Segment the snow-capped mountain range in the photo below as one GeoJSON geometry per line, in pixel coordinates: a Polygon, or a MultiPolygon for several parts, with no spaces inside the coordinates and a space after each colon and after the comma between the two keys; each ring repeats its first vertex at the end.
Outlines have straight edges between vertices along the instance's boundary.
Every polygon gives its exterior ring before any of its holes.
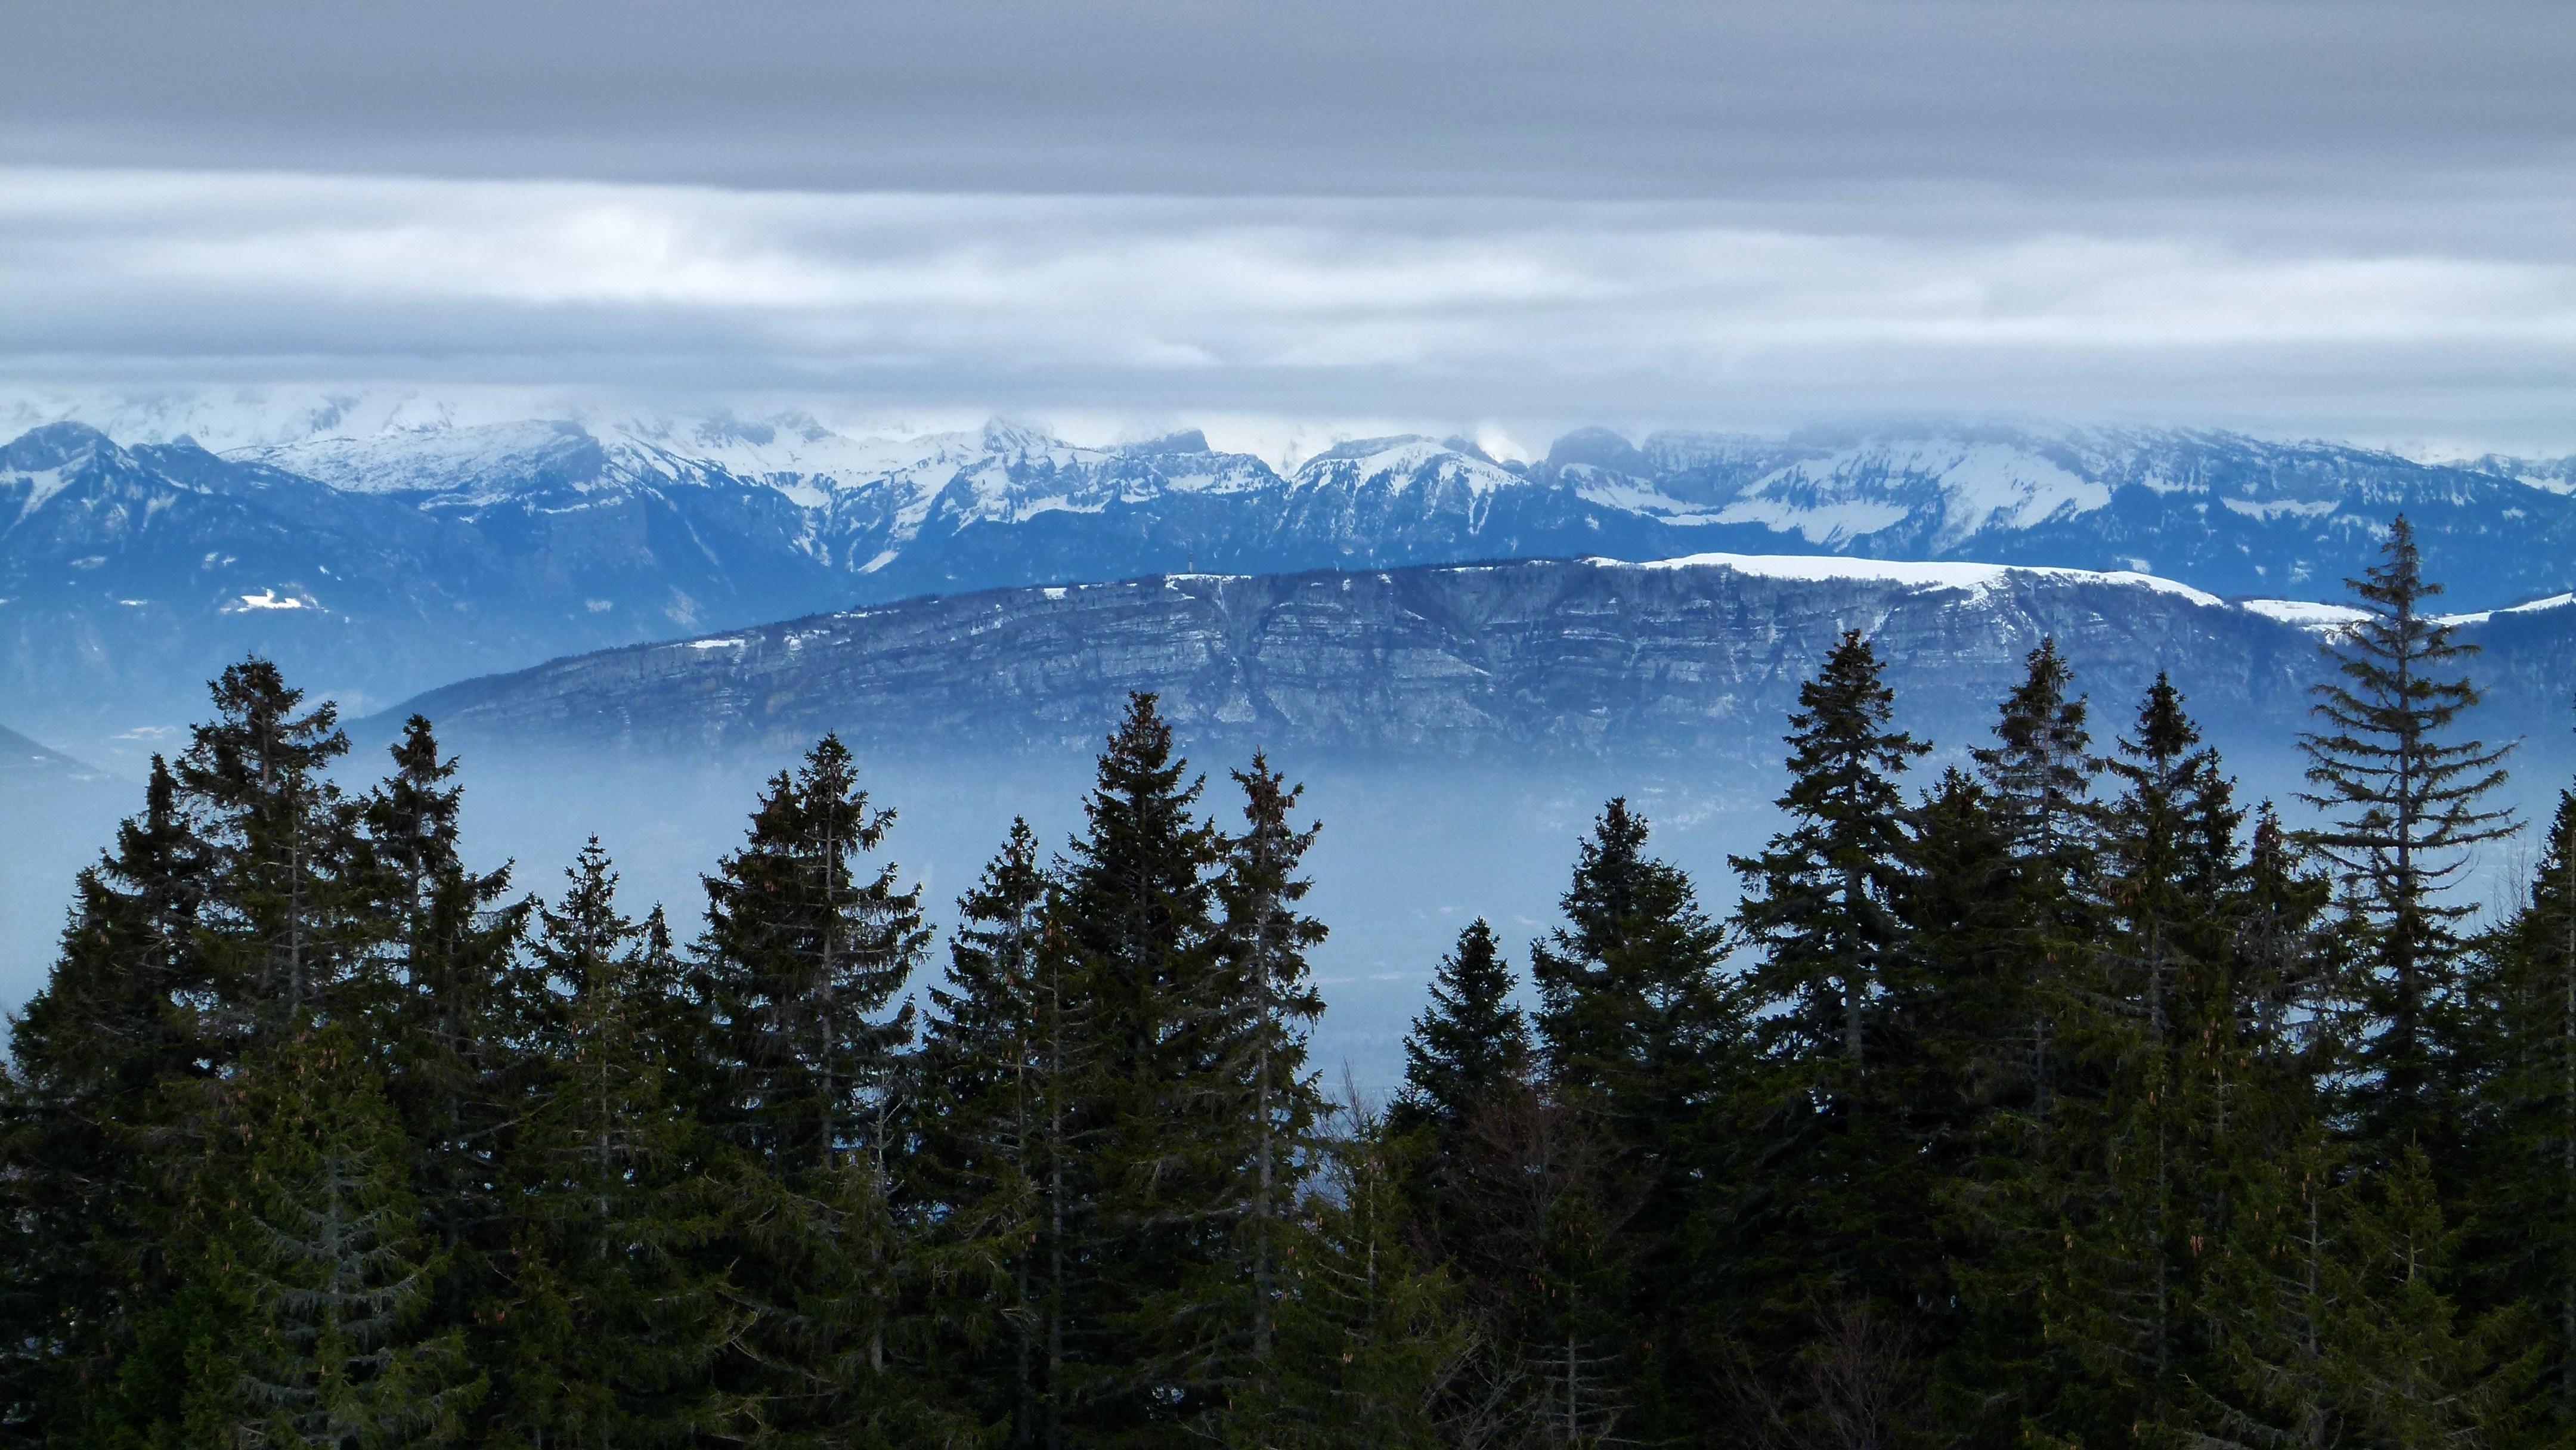
{"type": "Polygon", "coordinates": [[[365,708],[456,678],[568,654],[925,594],[1202,569],[1246,574],[1538,557],[1663,558],[1714,551],[2138,570],[2223,595],[2330,601],[2374,554],[2389,517],[2407,512],[2455,609],[2490,609],[2576,588],[2576,460],[2481,459],[2440,465],[2338,444],[2271,442],[2223,432],[1951,426],[1756,437],[1667,432],[1634,441],[1599,429],[1569,434],[1539,461],[1498,460],[1468,440],[1405,435],[1343,442],[1284,469],[1186,431],[1146,442],[1087,447],[1010,423],[906,437],[849,437],[802,415],[486,420],[410,402],[251,415],[177,404],[42,422],[0,449],[0,720],[64,741],[194,712],[201,679],[249,648],[269,652],[315,686],[365,708]]]}

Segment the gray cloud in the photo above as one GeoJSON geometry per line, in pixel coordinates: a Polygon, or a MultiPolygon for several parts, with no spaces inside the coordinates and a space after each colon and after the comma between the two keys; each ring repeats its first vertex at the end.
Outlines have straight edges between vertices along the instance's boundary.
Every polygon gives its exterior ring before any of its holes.
{"type": "Polygon", "coordinates": [[[367,8],[310,0],[172,6],[157,0],[12,5],[13,83],[0,98],[0,144],[18,161],[603,177],[838,189],[1725,197],[1923,183],[1995,183],[2074,195],[2373,189],[2385,198],[2469,169],[2521,172],[2568,162],[2576,33],[2558,0],[2394,4],[2376,0],[1593,0],[1589,3],[1149,0],[959,0],[933,5],[771,0],[711,6],[692,0],[430,0],[367,8]]]}
{"type": "Polygon", "coordinates": [[[807,390],[905,403],[1180,411],[1207,408],[1528,419],[1777,424],[1823,413],[1923,409],[2165,416],[2366,433],[2546,434],[2565,420],[2544,391],[2576,380],[2576,262],[2260,249],[2189,236],[1896,234],[1755,228],[1700,204],[766,193],[627,184],[37,170],[0,178],[0,269],[21,283],[0,296],[0,321],[22,378],[402,377],[686,390],[807,390]]]}
{"type": "Polygon", "coordinates": [[[2576,241],[2576,33],[2560,0],[2431,5],[2349,0],[1870,0],[1598,4],[959,0],[943,4],[430,1],[404,5],[18,1],[9,11],[14,83],[0,93],[1,368],[25,380],[378,379],[828,395],[892,405],[1447,418],[1776,425],[1831,414],[1924,410],[2138,416],[2383,438],[2569,445],[2571,239],[2576,241]]]}

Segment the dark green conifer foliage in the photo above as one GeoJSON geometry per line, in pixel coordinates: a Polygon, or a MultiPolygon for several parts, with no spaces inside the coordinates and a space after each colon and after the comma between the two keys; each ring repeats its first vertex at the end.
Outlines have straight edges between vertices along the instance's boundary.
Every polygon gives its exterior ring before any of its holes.
{"type": "Polygon", "coordinates": [[[1321,830],[1318,824],[1298,829],[1289,818],[1303,792],[1269,767],[1265,754],[1256,751],[1250,770],[1231,772],[1244,797],[1242,833],[1228,839],[1218,890],[1226,970],[1237,996],[1223,1031],[1216,1077],[1239,1099],[1231,1115],[1248,1116],[1251,1140],[1241,1193],[1241,1273],[1248,1276],[1250,1327],[1243,1375],[1256,1381],[1275,1376],[1274,1339],[1301,1180],[1317,1155],[1317,1129],[1327,1107],[1306,1065],[1308,1036],[1325,1006],[1308,973],[1306,953],[1326,940],[1327,927],[1300,909],[1312,883],[1301,874],[1302,860],[1321,830]]]}
{"type": "Polygon", "coordinates": [[[2092,908],[2095,839],[2091,781],[2099,763],[2087,754],[2086,699],[2068,696],[2073,674],[2050,638],[2029,656],[2026,677],[2004,700],[1995,730],[1997,745],[1972,752],[1987,790],[1990,811],[2013,861],[2009,893],[2017,916],[2000,945],[2006,962],[2007,992],[2015,996],[2027,1130],[2044,1138],[2062,1071],[2055,1045],[2057,1019],[2075,985],[2068,976],[2097,925],[2092,908]]]}
{"type": "Polygon", "coordinates": [[[2023,1056],[2016,1045],[2026,1014],[2012,977],[2010,943],[2021,913],[2013,889],[2016,865],[1987,789],[1976,777],[1952,766],[1911,810],[1905,855],[1910,869],[1900,881],[1898,903],[1905,945],[1903,987],[1896,1009],[1914,1029],[1930,1080],[1917,1096],[1917,1110],[1934,1115],[1951,1152],[1958,1151],[1968,1130],[2026,1085],[2023,1056]]]}
{"type": "Polygon", "coordinates": [[[691,1044],[666,1035],[681,976],[666,931],[617,911],[616,872],[594,836],[565,875],[570,884],[553,907],[540,907],[533,955],[563,1007],[536,1031],[533,1106],[499,1170],[513,1206],[503,1302],[486,1314],[487,1359],[501,1370],[486,1439],[498,1445],[678,1445],[742,1430],[742,1417],[714,1392],[714,1364],[745,1320],[720,1270],[703,1252],[725,1213],[709,1168],[715,1147],[677,1099],[674,1055],[691,1044]]]}
{"type": "Polygon", "coordinates": [[[2470,1226],[2484,1280],[2469,1287],[2485,1305],[2529,1302],[2545,1428],[2562,1437],[2576,1430],[2576,791],[2562,791],[2525,903],[2479,943],[2470,983],[2473,1059],[2489,1069],[2479,1088],[2477,1221],[2470,1226]]]}
{"type": "Polygon", "coordinates": [[[150,1134],[173,1107],[165,1095],[171,1081],[197,1076],[195,1011],[209,986],[195,947],[195,925],[209,882],[210,864],[184,813],[173,777],[155,755],[142,814],[121,823],[114,848],[76,880],[76,902],[53,975],[11,1024],[9,1067],[0,1088],[0,1217],[17,1229],[0,1237],[0,1438],[67,1434],[59,1412],[100,1376],[107,1357],[127,1352],[148,1292],[168,1283],[175,1270],[164,1244],[178,1190],[150,1134]]]}
{"type": "MultiPolygon", "coordinates": [[[[1698,1374],[1682,1355],[1686,1324],[1699,1310],[1682,1279],[1684,1230],[1702,1193],[1704,1130],[1748,1059],[1749,1026],[1742,987],[1720,970],[1724,933],[1702,912],[1688,873],[1645,852],[1649,825],[1614,798],[1579,847],[1573,878],[1559,905],[1568,923],[1532,948],[1547,1089],[1545,1102],[1499,1108],[1525,1165],[1547,1158],[1556,1143],[1598,1138],[1604,1155],[1581,1166],[1599,1182],[1568,1180],[1552,1219],[1529,1206],[1519,1216],[1544,1260],[1582,1241],[1590,1261],[1576,1274],[1570,1258],[1557,1265],[1543,1330],[1532,1328],[1527,1340],[1567,1386],[1593,1380],[1632,1408],[1631,1421],[1656,1433],[1695,1414],[1686,1401],[1698,1374]]],[[[1568,1408],[1563,1424],[1579,1427],[1587,1417],[1568,1408]]]]}
{"type": "Polygon", "coordinates": [[[2465,1317],[2445,1286],[2459,1234],[2443,1219],[2429,1157],[2408,1144],[2386,1165],[2339,1172],[2338,1154],[2321,1134],[2311,1132],[2276,1155],[2269,1175],[2247,1176],[2239,1231],[2212,1267],[2219,1285],[2216,1347],[2233,1401],[2203,1405],[2212,1433],[2195,1443],[2229,1447],[2436,1446],[2514,1443],[2522,1427],[2515,1409],[2538,1356],[2513,1344],[2514,1316],[2465,1317]]]}
{"type": "Polygon", "coordinates": [[[922,924],[918,890],[899,891],[890,861],[863,882],[853,868],[856,856],[878,849],[895,813],[871,808],[846,746],[829,734],[809,752],[799,770],[775,777],[754,812],[747,842],[706,879],[705,990],[723,1027],[725,1064],[731,1075],[715,1125],[787,1174],[801,1165],[833,1168],[854,1154],[872,1153],[892,1055],[911,1039],[911,1008],[879,1020],[921,959],[930,936],[922,924]]]}
{"type": "Polygon", "coordinates": [[[1222,1409],[1249,1325],[1189,1299],[1236,1264],[1251,1121],[1216,1070],[1228,1050],[1241,999],[1216,916],[1216,872],[1224,859],[1224,840],[1193,814],[1203,783],[1189,780],[1153,696],[1138,694],[1106,746],[1085,804],[1086,830],[1067,847],[1052,913],[1089,1007],[1098,1088],[1081,1110],[1082,1242],[1069,1250],[1082,1269],[1062,1282],[1063,1399],[1067,1440],[1178,1443],[1222,1409]]]}
{"type": "Polygon", "coordinates": [[[2240,987],[2230,926],[2239,897],[2238,809],[2215,752],[2206,748],[2169,680],[2160,675],[2108,768],[2126,790],[2103,814],[2101,879],[2106,915],[2100,998],[2087,1047],[2106,1058],[2108,1085],[2099,1109],[2108,1193],[2105,1233],[2090,1244],[2099,1261],[2078,1266],[2080,1331],[2089,1350],[2132,1386],[2130,1422],[2181,1432],[2187,1378],[2202,1347],[2190,1320],[2197,1266],[2191,1244],[2211,1231],[2224,1195],[2207,1154],[2228,1106],[2217,1094],[2249,1086],[2241,1039],[2252,1005],[2240,987]]]}
{"type": "Polygon", "coordinates": [[[1599,1113],[1555,1100],[1540,1086],[1507,1091],[1474,1107],[1441,1173],[1446,1250],[1457,1264],[1478,1341],[1441,1405],[1441,1418],[1461,1432],[1477,1430],[1487,1443],[1598,1444],[1672,1433],[1689,1413],[1669,1363],[1656,1358],[1650,1341],[1668,1325],[1646,1314],[1679,1312],[1671,1286],[1638,1309],[1637,1262],[1653,1242],[1629,1231],[1645,1199],[1645,1184],[1599,1113]]]}
{"type": "Polygon", "coordinates": [[[365,906],[371,884],[356,842],[359,807],[322,773],[348,746],[329,701],[299,716],[305,692],[287,686],[274,663],[254,657],[225,670],[213,687],[216,721],[198,727],[176,770],[219,882],[198,922],[198,941],[212,975],[210,1036],[241,1046],[271,1039],[301,1012],[326,1013],[354,1006],[348,990],[385,931],[365,906]]]}
{"type": "Polygon", "coordinates": [[[2091,780],[2098,763],[2086,754],[2090,742],[2084,697],[2067,698],[2074,672],[2050,638],[2028,656],[2026,678],[2006,696],[1996,728],[1997,745],[1972,751],[2007,839],[2017,854],[2052,868],[2063,878],[2078,878],[2089,863],[2088,805],[2091,780]]]}
{"type": "Polygon", "coordinates": [[[1280,1301],[1273,1371],[1236,1398],[1216,1428],[1220,1443],[1301,1450],[1483,1444],[1473,1404],[1449,1393],[1474,1342],[1449,1277],[1425,1265],[1409,1224],[1403,1184],[1420,1176],[1405,1160],[1413,1144],[1354,1094],[1338,1107],[1345,1131],[1319,1146],[1314,1177],[1301,1203],[1285,1292],[1280,1301]]]}
{"type": "Polygon", "coordinates": [[[1580,843],[1572,883],[1558,904],[1569,923],[1533,947],[1533,979],[1541,996],[1537,1022],[1548,1081],[1560,1092],[1590,1096],[1601,1113],[1650,1157],[1665,1153],[1656,1131],[1667,1125],[1687,1123],[1718,1089],[1718,1075],[1745,1031],[1741,996],[1718,969],[1723,932],[1702,913],[1688,873],[1644,852],[1649,826],[1621,798],[1607,803],[1591,837],[1580,843]]]}
{"type": "Polygon", "coordinates": [[[2191,1384],[2209,1380],[2200,1310],[2205,1245],[2222,1233],[2230,1192],[2227,1137],[2259,1124],[2240,1099],[2297,1087],[2257,1076],[2257,1003],[2236,959],[2235,923],[2243,894],[2232,788],[2168,680],[2159,677],[2107,768],[2126,789],[2100,812],[2096,883],[2101,914],[2089,969],[2078,968],[2057,1005],[2063,1061],[2054,1132],[2028,1140],[2017,1193],[2002,1195],[2004,1221],[2021,1209],[2020,1242],[2046,1245],[2033,1302],[2045,1350],[2032,1365],[2039,1379],[2018,1396],[2023,1414],[2072,1440],[2121,1432],[2150,1443],[2187,1443],[2197,1431],[2191,1384]]]}
{"type": "Polygon", "coordinates": [[[699,977],[713,1020],[719,1072],[704,1121],[739,1154],[729,1178],[736,1201],[718,1254],[732,1256],[731,1282],[751,1315],[718,1377],[719,1392],[742,1403],[764,1436],[792,1445],[836,1446],[903,1434],[931,1434],[940,1414],[923,1400],[919,1326],[900,1313],[912,1264],[896,1227],[887,1155],[897,1052],[912,1036],[912,1007],[886,1012],[925,950],[918,889],[898,891],[892,862],[862,881],[853,859],[881,845],[893,812],[871,809],[846,747],[827,734],[794,772],[780,772],[758,803],[746,842],[704,880],[709,899],[699,977]]]}
{"type": "Polygon", "coordinates": [[[1894,703],[1870,644],[1848,631],[1801,693],[1788,736],[1790,783],[1778,803],[1790,822],[1761,855],[1732,862],[1745,884],[1735,923],[1744,940],[1762,953],[1749,974],[1759,1001],[1765,1070],[1739,1110],[1740,1128],[1761,1142],[1723,1214],[1735,1320],[1712,1331],[1746,1364],[1741,1373],[1765,1421],[1800,1422],[1818,1411],[1796,1406],[1821,1357],[1839,1353],[1842,1333],[1858,1320],[1887,1326],[1896,1340],[1915,1338],[1916,1305],[1935,1296],[1925,1116],[1916,1102],[1922,1055],[1912,960],[1902,918],[1909,875],[1908,813],[1896,778],[1928,747],[1889,727],[1894,703]]]}
{"type": "Polygon", "coordinates": [[[1894,702],[1870,644],[1856,630],[1845,633],[1816,678],[1802,686],[1788,737],[1790,786],[1778,803],[1793,823],[1761,856],[1733,861],[1746,886],[1737,925],[1764,952],[1753,979],[1768,999],[1788,1005],[1801,1057],[1838,1053],[1853,1074],[1867,1070],[1870,1002],[1882,993],[1901,939],[1893,900],[1904,872],[1905,812],[1896,776],[1930,747],[1888,727],[1894,702]]]}
{"type": "Polygon", "coordinates": [[[2500,763],[2512,748],[2456,738],[2460,716],[2481,698],[2458,664],[2476,648],[2455,642],[2452,627],[2420,609],[2442,586],[2424,579],[2412,530],[2402,515],[2393,522],[2382,560],[2361,579],[2346,581],[2367,617],[2328,640],[2342,680],[2316,687],[2318,729],[2301,737],[2313,791],[2302,797],[2327,819],[2310,839],[2342,872],[2364,958],[2351,995],[2364,1022],[2355,1067],[2366,1080],[2360,1104],[2392,1145],[2407,1134],[2433,1144],[2456,1138],[2458,1105],[2445,1088],[2442,1063],[2458,1006],[2460,943],[2452,926],[2476,906],[2447,897],[2446,888],[2467,864],[2466,848],[2516,830],[2511,812],[2481,804],[2507,777],[2500,763]]]}
{"type": "Polygon", "coordinates": [[[400,1129],[355,1031],[296,1022],[235,1089],[233,1120],[248,1148],[247,1162],[203,1185],[216,1198],[201,1275],[228,1323],[200,1323],[187,1354],[189,1377],[179,1425],[153,1425],[143,1437],[152,1442],[341,1450],[352,1445],[440,1445],[457,1441],[486,1384],[471,1374],[462,1328],[428,1332],[430,1304],[441,1267],[419,1228],[400,1129]]]}
{"type": "Polygon", "coordinates": [[[1049,912],[1050,885],[1034,834],[1022,818],[960,905],[945,983],[928,989],[934,1007],[914,1071],[908,1119],[916,1140],[908,1173],[937,1267],[933,1314],[963,1402],[977,1407],[978,1419],[1007,1426],[1012,1447],[1063,1444],[1064,1314],[1083,1267],[1077,1251],[1090,1223],[1080,1160],[1095,1059],[1092,1025],[1049,912]]]}
{"type": "Polygon", "coordinates": [[[1479,1104],[1526,1085],[1533,1066],[1532,1044],[1526,1014],[1511,1000],[1518,984],[1489,924],[1480,917],[1460,932],[1455,948],[1441,960],[1430,989],[1430,1005],[1415,1018],[1404,1044],[1406,1089],[1386,1117],[1395,1131],[1430,1125],[1439,1145],[1453,1145],[1467,1115],[1479,1104]]]}
{"type": "Polygon", "coordinates": [[[390,750],[394,770],[362,803],[364,846],[377,897],[367,913],[380,922],[378,953],[357,998],[388,1018],[386,1028],[396,1045],[389,1091],[418,1159],[411,1168],[440,1245],[446,1275],[435,1300],[443,1324],[467,1323],[476,1303],[498,1290],[491,1258],[505,1247],[504,1211],[496,1197],[507,1136],[527,1113],[535,1060],[531,1040],[548,1003],[540,984],[520,971],[517,954],[531,905],[502,903],[510,885],[508,867],[481,874],[467,869],[458,850],[461,789],[453,783],[457,763],[441,756],[430,722],[415,714],[390,750]]]}
{"type": "Polygon", "coordinates": [[[2044,640],[1999,708],[1994,745],[1974,751],[1976,789],[1954,780],[1937,806],[1961,840],[1946,845],[1925,836],[1926,862],[1949,874],[1970,867],[1983,881],[1954,876],[1938,893],[1948,898],[1919,1011],[1940,1076],[1929,1096],[1943,1103],[1945,1179],[1937,1192],[1948,1222],[1953,1342],[1944,1349],[1938,1392],[1952,1417],[1983,1436],[2066,1433],[2056,1396],[2065,1349],[2051,1337],[2064,1312],[2069,1237],[2097,1197],[2098,1175],[2069,1157],[2096,1143],[2110,1055],[2081,1038],[2100,1005],[2093,958],[2100,931],[2096,825],[2086,700],[2070,694],[2074,676],[2052,640],[2044,640]],[[2088,1119],[2079,1129],[2062,1124],[2070,1097],[2088,1119]]]}
{"type": "Polygon", "coordinates": [[[666,1034],[680,972],[658,920],[633,922],[618,909],[610,860],[594,837],[566,873],[569,885],[555,905],[543,908],[533,957],[561,998],[561,1010],[539,1030],[534,1106],[501,1168],[513,1206],[505,1302],[488,1318],[499,1382],[487,1440],[526,1447],[688,1444],[741,1431],[747,1422],[715,1392],[713,1370],[744,1316],[707,1247],[726,1210],[709,1170],[715,1146],[676,1097],[674,1055],[692,1044],[666,1034]]]}

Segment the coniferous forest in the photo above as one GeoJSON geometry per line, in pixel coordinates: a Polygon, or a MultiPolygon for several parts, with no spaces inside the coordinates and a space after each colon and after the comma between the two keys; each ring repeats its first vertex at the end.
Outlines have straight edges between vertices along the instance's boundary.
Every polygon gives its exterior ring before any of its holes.
{"type": "Polygon", "coordinates": [[[11,1443],[116,1450],[641,1447],[1487,1446],[2512,1447],[2576,1439],[2576,794],[2563,793],[2516,900],[2477,908],[2468,863],[2519,825],[2494,805],[2505,751],[2475,739],[2475,663],[2439,622],[2401,520],[2315,704],[2303,801],[2244,801],[2174,688],[2097,703],[2047,643],[1963,764],[1932,774],[1858,632],[1825,659],[1788,722],[1783,830],[1736,869],[1741,905],[1718,915],[1622,800],[1604,806],[1526,963],[1480,921],[1461,934],[1405,1044],[1407,1087],[1385,1105],[1331,1091],[1304,1046],[1319,1015],[1299,789],[1259,755],[1213,782],[1189,768],[1143,694],[1109,737],[1071,840],[1010,831],[939,942],[883,856],[898,825],[833,737],[771,781],[685,916],[628,902],[596,842],[544,889],[459,859],[456,767],[415,717],[374,786],[344,788],[336,718],[255,658],[215,682],[212,712],[80,886],[51,981],[14,1022],[0,1121],[0,1431],[11,1443]]]}

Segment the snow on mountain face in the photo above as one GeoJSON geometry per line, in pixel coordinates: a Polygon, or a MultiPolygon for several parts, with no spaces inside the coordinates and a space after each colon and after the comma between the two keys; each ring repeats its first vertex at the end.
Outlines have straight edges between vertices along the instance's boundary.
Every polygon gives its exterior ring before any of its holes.
{"type": "Polygon", "coordinates": [[[2107,507],[2112,493],[2103,483],[2078,476],[2050,458],[2000,442],[1967,442],[1942,439],[1906,444],[1873,444],[1841,450],[1827,458],[1795,463],[1763,477],[1738,500],[1715,515],[1719,522],[1760,524],[1776,532],[1795,532],[1811,544],[1830,546],[1888,530],[1914,519],[1925,523],[1927,552],[1946,552],[1982,532],[2016,531],[2055,518],[2084,514],[2107,507]]]}
{"type": "Polygon", "coordinates": [[[1296,469],[1290,483],[1301,492],[1379,490],[1392,492],[1419,491],[1431,498],[1481,499],[1525,483],[1524,478],[1454,442],[1445,443],[1418,436],[1397,436],[1344,443],[1314,456],[1296,469]]]}
{"type": "Polygon", "coordinates": [[[287,444],[234,449],[227,456],[263,463],[354,493],[432,495],[490,493],[495,485],[550,472],[596,474],[602,454],[597,440],[575,423],[520,421],[493,425],[377,433],[362,437],[325,436],[287,444]]]}

